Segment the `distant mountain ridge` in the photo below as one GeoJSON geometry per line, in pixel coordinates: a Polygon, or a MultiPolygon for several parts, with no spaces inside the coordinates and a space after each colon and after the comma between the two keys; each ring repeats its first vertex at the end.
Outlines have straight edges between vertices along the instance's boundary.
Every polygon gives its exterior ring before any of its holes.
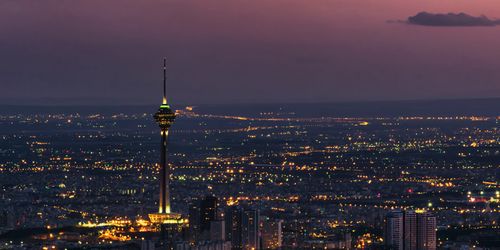
{"type": "Polygon", "coordinates": [[[388,101],[358,102],[322,103],[271,104],[238,104],[229,106],[224,109],[219,106],[213,105],[206,105],[199,109],[203,112],[225,114],[256,115],[261,112],[292,113],[299,117],[319,117],[323,116],[336,117],[377,117],[382,116],[386,117],[405,116],[459,116],[463,115],[468,116],[500,116],[500,98],[489,98],[487,99],[440,100],[388,101]]]}
{"type": "MultiPolygon", "coordinates": [[[[264,112],[271,112],[283,116],[306,117],[384,117],[407,116],[459,116],[463,115],[470,116],[500,116],[500,98],[489,98],[486,99],[430,100],[390,101],[355,102],[323,103],[301,103],[279,104],[231,104],[193,105],[195,112],[210,114],[222,114],[235,115],[258,116],[264,112]]],[[[105,114],[128,113],[153,113],[156,109],[158,105],[126,105],[118,106],[100,105],[88,106],[76,105],[68,106],[20,105],[0,105],[0,114],[16,114],[71,113],[90,114],[101,113],[105,114]]],[[[187,105],[177,105],[173,104],[174,109],[182,109],[187,105]]]]}

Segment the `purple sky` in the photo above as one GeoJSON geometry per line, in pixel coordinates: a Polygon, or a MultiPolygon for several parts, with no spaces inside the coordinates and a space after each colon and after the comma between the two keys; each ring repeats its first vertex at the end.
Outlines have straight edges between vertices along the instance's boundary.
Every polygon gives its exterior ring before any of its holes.
{"type": "Polygon", "coordinates": [[[294,102],[424,99],[500,97],[500,27],[432,27],[386,22],[390,20],[403,20],[422,11],[436,13],[463,12],[476,16],[484,14],[493,19],[500,18],[500,3],[496,0],[426,0],[412,1],[390,0],[222,0],[134,1],[125,0],[39,1],[0,1],[0,95],[1,103],[41,103],[45,102],[73,104],[151,104],[161,102],[162,58],[165,54],[169,61],[169,101],[176,103],[294,102]]]}

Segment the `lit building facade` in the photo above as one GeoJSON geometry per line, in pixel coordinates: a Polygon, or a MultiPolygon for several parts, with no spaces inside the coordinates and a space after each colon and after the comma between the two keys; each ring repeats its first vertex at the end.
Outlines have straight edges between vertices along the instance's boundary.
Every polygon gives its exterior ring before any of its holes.
{"type": "Polygon", "coordinates": [[[417,240],[416,235],[417,229],[416,212],[412,210],[409,210],[404,212],[404,249],[407,250],[416,250],[417,248],[417,240]]]}
{"type": "Polygon", "coordinates": [[[262,217],[261,222],[261,232],[262,248],[265,249],[278,249],[282,247],[282,228],[283,220],[273,220],[266,217],[262,217]]]}
{"type": "Polygon", "coordinates": [[[386,219],[385,242],[388,247],[395,250],[403,250],[404,244],[404,215],[402,211],[393,211],[388,213],[386,219]]]}
{"type": "Polygon", "coordinates": [[[436,250],[436,217],[430,212],[426,211],[417,212],[417,250],[436,250]]]}
{"type": "Polygon", "coordinates": [[[242,213],[241,209],[235,206],[231,206],[226,209],[224,214],[225,226],[226,240],[230,241],[233,249],[242,249],[242,213]]]}
{"type": "Polygon", "coordinates": [[[201,211],[200,222],[200,229],[202,232],[210,230],[210,224],[211,222],[216,220],[217,218],[217,198],[212,196],[209,196],[205,197],[201,202],[200,207],[201,211]]]}
{"type": "Polygon", "coordinates": [[[260,249],[260,240],[259,211],[251,209],[245,209],[242,214],[242,227],[241,232],[242,250],[253,250],[260,249]]]}
{"type": "Polygon", "coordinates": [[[431,212],[422,210],[409,210],[404,212],[400,211],[393,211],[387,214],[386,220],[385,241],[386,245],[392,249],[405,250],[435,250],[437,242],[436,237],[436,217],[431,212]]]}

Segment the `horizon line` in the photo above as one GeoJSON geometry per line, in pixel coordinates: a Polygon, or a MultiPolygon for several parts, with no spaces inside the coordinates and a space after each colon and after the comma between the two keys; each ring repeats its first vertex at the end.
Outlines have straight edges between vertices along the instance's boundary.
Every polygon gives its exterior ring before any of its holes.
{"type": "MultiPolygon", "coordinates": [[[[173,106],[208,106],[241,105],[285,105],[332,104],[349,104],[392,103],[417,102],[430,102],[453,101],[473,101],[500,100],[500,97],[476,97],[472,98],[439,98],[417,99],[410,99],[368,100],[337,101],[321,101],[313,102],[309,101],[279,102],[267,102],[263,101],[251,102],[234,102],[212,103],[185,103],[173,104],[173,106]]],[[[133,106],[157,106],[157,103],[101,103],[103,104],[95,103],[92,104],[88,103],[30,103],[27,104],[6,102],[8,103],[0,103],[0,106],[7,106],[28,107],[32,106],[47,107],[104,107],[133,106]]]]}

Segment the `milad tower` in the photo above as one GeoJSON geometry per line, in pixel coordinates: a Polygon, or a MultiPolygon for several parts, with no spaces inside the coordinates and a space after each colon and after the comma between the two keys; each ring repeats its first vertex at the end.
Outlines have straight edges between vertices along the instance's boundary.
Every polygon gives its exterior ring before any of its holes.
{"type": "Polygon", "coordinates": [[[181,214],[171,212],[170,178],[171,170],[167,162],[167,142],[169,130],[176,117],[167,101],[166,88],[166,58],[164,58],[163,71],[163,99],[159,109],[154,115],[154,118],[160,127],[161,139],[161,144],[160,149],[161,153],[160,162],[160,179],[159,206],[158,213],[149,214],[150,221],[157,224],[182,224],[183,222],[181,214]]]}

